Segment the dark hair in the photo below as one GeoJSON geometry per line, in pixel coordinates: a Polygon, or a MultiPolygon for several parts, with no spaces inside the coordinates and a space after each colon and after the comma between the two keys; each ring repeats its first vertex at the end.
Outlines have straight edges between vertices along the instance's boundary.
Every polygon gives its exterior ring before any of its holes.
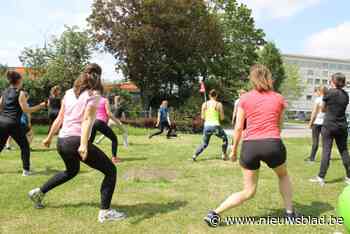
{"type": "Polygon", "coordinates": [[[101,83],[101,79],[102,69],[98,64],[94,63],[90,64],[88,64],[85,68],[83,72],[80,76],[74,83],[74,91],[77,97],[79,97],[84,91],[89,90],[96,90],[102,92],[103,92],[103,87],[101,83]]]}
{"type": "Polygon", "coordinates": [[[8,80],[11,85],[16,85],[21,78],[22,80],[22,78],[21,74],[15,71],[7,71],[6,76],[8,80]]]}
{"type": "Polygon", "coordinates": [[[336,87],[337,88],[343,88],[346,84],[346,78],[344,74],[340,73],[336,73],[332,75],[332,80],[336,87]]]}
{"type": "Polygon", "coordinates": [[[211,89],[209,93],[210,97],[216,98],[218,95],[217,96],[217,91],[214,89],[212,89],[212,91],[211,89]]]}

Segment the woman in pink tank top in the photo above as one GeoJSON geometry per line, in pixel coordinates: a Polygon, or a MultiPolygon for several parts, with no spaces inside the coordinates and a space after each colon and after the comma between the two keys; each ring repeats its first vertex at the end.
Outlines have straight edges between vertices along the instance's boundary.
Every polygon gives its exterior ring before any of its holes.
{"type": "MultiPolygon", "coordinates": [[[[113,163],[117,163],[123,161],[117,156],[118,146],[118,139],[116,135],[113,131],[109,126],[108,123],[109,119],[111,119],[115,122],[116,122],[120,121],[118,119],[113,116],[111,109],[110,104],[107,98],[103,97],[101,97],[97,108],[96,119],[93,126],[90,141],[92,143],[94,142],[97,132],[97,131],[111,140],[112,144],[111,146],[112,156],[112,161],[113,163]]],[[[104,90],[99,90],[100,94],[102,94],[104,90]]]]}
{"type": "MultiPolygon", "coordinates": [[[[66,170],[55,175],[39,188],[31,190],[28,195],[34,204],[35,208],[44,208],[42,201],[47,193],[56,187],[62,185],[75,177],[78,173],[80,169],[80,161],[104,174],[104,178],[100,189],[101,197],[101,204],[98,216],[98,221],[100,222],[121,220],[127,216],[123,213],[110,208],[113,195],[116,183],[116,167],[106,155],[98,148],[89,142],[90,132],[96,116],[97,105],[100,98],[95,91],[99,90],[102,86],[100,77],[102,73],[101,67],[96,64],[88,64],[81,76],[75,81],[74,88],[67,91],[64,97],[60,111],[50,130],[48,137],[42,142],[49,148],[52,138],[62,125],[57,143],[57,150],[66,166],[66,170]]],[[[75,194],[72,192],[72,196],[81,197],[81,190],[75,194]]]]}
{"type": "Polygon", "coordinates": [[[240,205],[254,196],[256,192],[260,163],[263,162],[273,169],[279,180],[280,192],[282,196],[286,210],[285,217],[295,221],[295,218],[299,215],[293,210],[292,199],[292,186],[288,174],[286,164],[286,149],[281,139],[280,135],[283,118],[283,112],[286,107],[286,103],[283,97],[279,94],[273,91],[273,84],[271,72],[264,65],[256,65],[251,68],[250,75],[250,81],[253,87],[253,90],[243,95],[240,99],[235,127],[231,157],[233,161],[237,161],[237,156],[238,146],[243,134],[243,141],[241,149],[240,162],[243,172],[244,189],[240,192],[234,193],[229,197],[216,209],[210,212],[204,220],[211,226],[217,225],[213,221],[220,219],[220,214],[229,209],[240,205]],[[244,123],[246,119],[246,128],[244,131],[244,123]]]}

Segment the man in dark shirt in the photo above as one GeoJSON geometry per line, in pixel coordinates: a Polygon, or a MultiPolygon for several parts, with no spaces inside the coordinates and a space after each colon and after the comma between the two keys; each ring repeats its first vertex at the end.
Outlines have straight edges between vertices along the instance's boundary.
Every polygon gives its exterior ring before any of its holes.
{"type": "Polygon", "coordinates": [[[323,99],[323,108],[325,112],[325,117],[323,126],[322,130],[323,146],[322,158],[319,175],[315,178],[311,179],[309,181],[318,183],[322,186],[325,184],[324,179],[326,175],[328,169],[331,156],[333,141],[335,140],[338,149],[342,159],[346,172],[345,182],[350,185],[350,159],[348,151],[347,142],[348,135],[347,126],[346,113],[346,109],[349,103],[349,96],[347,92],[342,88],[346,85],[346,80],[345,76],[341,73],[337,73],[332,76],[331,85],[332,83],[332,88],[326,94],[323,99]]]}
{"type": "Polygon", "coordinates": [[[167,139],[171,137],[171,130],[172,132],[171,124],[168,107],[168,102],[167,100],[163,100],[159,110],[157,120],[156,127],[160,127],[160,130],[150,135],[149,138],[150,139],[155,136],[158,135],[162,134],[165,128],[168,129],[167,135],[167,139]]]}

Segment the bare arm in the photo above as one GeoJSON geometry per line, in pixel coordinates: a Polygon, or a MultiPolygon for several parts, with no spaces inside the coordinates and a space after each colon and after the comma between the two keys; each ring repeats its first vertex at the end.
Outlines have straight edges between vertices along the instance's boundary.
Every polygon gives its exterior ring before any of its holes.
{"type": "Polygon", "coordinates": [[[3,109],[3,99],[1,95],[0,100],[0,111],[4,110],[3,109]]]}
{"type": "Polygon", "coordinates": [[[53,123],[50,129],[50,131],[48,135],[44,141],[43,140],[43,144],[47,147],[49,147],[51,143],[53,137],[58,131],[61,127],[63,123],[64,118],[65,108],[63,104],[62,104],[58,115],[57,117],[53,123]]]}
{"type": "Polygon", "coordinates": [[[114,121],[115,123],[122,124],[120,120],[114,116],[111,110],[111,107],[109,102],[107,99],[106,104],[105,106],[108,117],[114,121]]]}
{"type": "Polygon", "coordinates": [[[237,109],[238,105],[234,105],[234,108],[232,118],[232,125],[234,125],[234,121],[237,114],[237,109]]]}
{"type": "Polygon", "coordinates": [[[231,151],[232,156],[231,156],[233,161],[235,161],[236,160],[238,147],[241,139],[242,133],[244,128],[245,114],[244,110],[242,108],[238,107],[237,114],[236,122],[234,131],[233,138],[232,153],[231,151]]]}
{"type": "Polygon", "coordinates": [[[319,105],[317,104],[315,104],[312,111],[310,120],[309,124],[310,128],[313,124],[317,116],[321,109],[319,105]]]}
{"type": "Polygon", "coordinates": [[[33,113],[45,108],[47,103],[43,102],[38,105],[31,107],[30,108],[27,101],[29,100],[25,97],[25,95],[23,91],[22,90],[19,96],[19,103],[21,107],[23,112],[28,113],[33,113]]]}
{"type": "Polygon", "coordinates": [[[219,104],[220,119],[222,121],[225,119],[224,110],[222,103],[219,104]]]}
{"type": "MultiPolygon", "coordinates": [[[[88,151],[88,145],[90,134],[91,129],[94,123],[96,117],[96,113],[97,107],[95,106],[88,106],[85,111],[82,123],[82,132],[79,150],[78,150],[83,160],[85,160],[87,156],[88,151]]],[[[98,103],[100,98],[99,96],[96,96],[96,98],[95,102],[98,103]]]]}
{"type": "Polygon", "coordinates": [[[206,103],[204,103],[202,104],[201,113],[201,118],[204,122],[205,120],[205,115],[206,103]]]}

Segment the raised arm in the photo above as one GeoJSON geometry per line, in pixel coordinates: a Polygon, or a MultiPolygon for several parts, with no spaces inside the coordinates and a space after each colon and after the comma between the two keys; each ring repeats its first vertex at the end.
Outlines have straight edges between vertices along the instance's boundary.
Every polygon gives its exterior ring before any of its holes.
{"type": "MultiPolygon", "coordinates": [[[[82,123],[82,133],[81,137],[80,146],[78,150],[82,160],[86,160],[88,152],[88,145],[91,129],[94,123],[96,116],[97,105],[88,105],[84,113],[84,115],[82,123]]],[[[95,103],[99,103],[100,96],[96,96],[94,102],[95,103]]]]}
{"type": "Polygon", "coordinates": [[[33,113],[45,108],[47,103],[43,102],[38,105],[31,107],[30,108],[27,101],[29,100],[26,97],[24,92],[22,91],[21,90],[19,97],[19,103],[21,107],[23,112],[28,113],[33,113]]]}

